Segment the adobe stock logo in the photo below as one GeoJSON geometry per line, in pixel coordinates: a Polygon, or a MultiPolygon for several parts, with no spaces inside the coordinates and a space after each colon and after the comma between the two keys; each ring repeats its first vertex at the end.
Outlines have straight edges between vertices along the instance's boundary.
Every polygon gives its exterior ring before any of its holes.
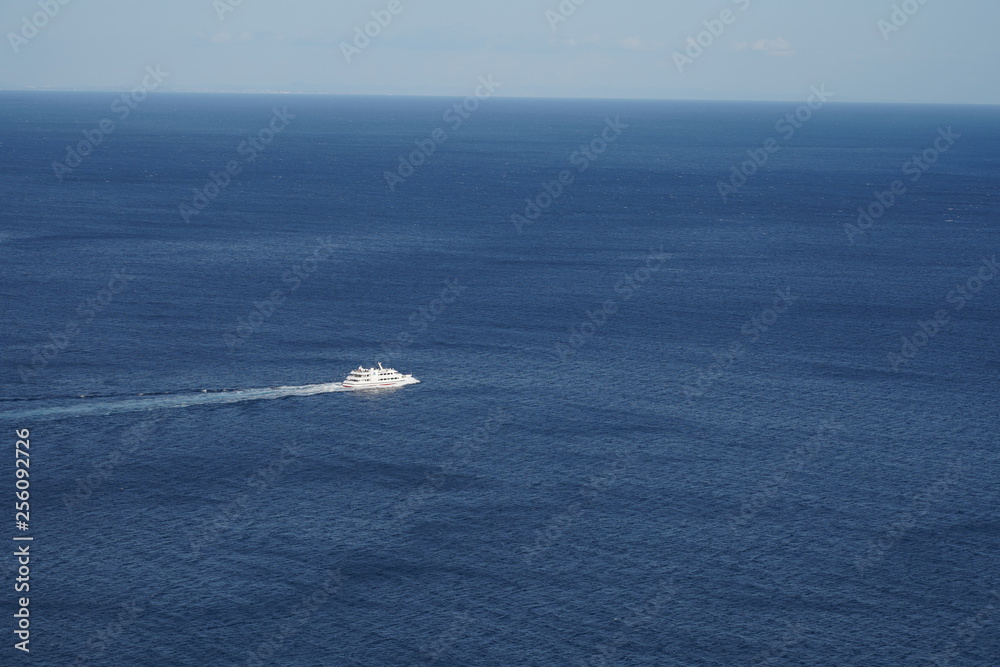
{"type": "Polygon", "coordinates": [[[632,300],[641,288],[651,281],[664,267],[666,260],[672,258],[670,254],[664,253],[662,244],[658,249],[651,249],[641,265],[623,276],[614,286],[614,292],[620,298],[608,298],[591,310],[585,310],[586,318],[569,329],[569,335],[564,341],[560,340],[555,343],[553,354],[555,359],[560,362],[565,362],[570,355],[574,354],[592,338],[609,322],[609,318],[619,312],[623,304],[632,300]]]}
{"type": "MultiPolygon", "coordinates": [[[[439,147],[449,140],[449,136],[443,127],[437,127],[422,139],[414,140],[415,149],[408,154],[399,155],[398,167],[393,171],[385,170],[383,176],[387,189],[394,194],[398,185],[402,184],[435,154],[439,147]]],[[[453,131],[457,131],[480,108],[481,104],[493,96],[502,83],[494,80],[491,73],[488,77],[478,77],[479,84],[472,95],[446,109],[442,115],[442,119],[453,131]]]]}
{"type": "MultiPolygon", "coordinates": [[[[844,223],[844,231],[851,245],[856,244],[856,238],[865,234],[874,227],[875,223],[888,213],[909,190],[903,179],[895,179],[886,191],[875,191],[873,200],[866,206],[861,206],[857,208],[858,215],[856,223],[844,223]]],[[[938,135],[930,146],[921,152],[913,155],[911,159],[904,163],[901,168],[903,176],[909,176],[911,182],[916,183],[951,149],[962,135],[949,128],[939,128],[938,135]]]]}
{"type": "Polygon", "coordinates": [[[965,281],[956,285],[946,296],[946,302],[953,307],[949,309],[942,308],[935,311],[932,318],[917,322],[917,326],[910,336],[903,336],[897,352],[887,353],[887,360],[892,372],[900,372],[901,368],[914,361],[922,349],[929,347],[934,338],[960,317],[959,313],[969,304],[974,301],[981,291],[1000,276],[1000,266],[996,256],[982,258],[981,263],[965,281]]]}
{"type": "Polygon", "coordinates": [[[291,120],[298,116],[289,112],[287,106],[280,110],[276,107],[272,108],[272,116],[267,125],[249,136],[237,146],[236,151],[239,155],[246,156],[242,162],[231,160],[218,172],[210,171],[203,186],[191,189],[194,195],[190,200],[190,204],[181,202],[178,207],[179,213],[186,223],[190,224],[192,217],[201,213],[227,190],[234,178],[242,173],[244,165],[253,164],[275,139],[281,133],[287,128],[291,120]]]}
{"type": "MultiPolygon", "coordinates": [[[[542,190],[538,191],[534,198],[525,198],[524,214],[515,213],[511,215],[511,221],[519,234],[523,233],[524,226],[531,225],[562,196],[566,188],[575,182],[576,175],[568,169],[563,169],[555,180],[542,183],[542,190]]],[[[587,144],[580,145],[579,149],[569,156],[570,165],[576,167],[578,174],[586,172],[612,144],[616,142],[629,125],[620,121],[620,115],[613,120],[609,116],[605,120],[605,127],[587,144]]]]}
{"type": "Polygon", "coordinates": [[[220,22],[224,22],[226,14],[233,12],[243,3],[243,0],[214,0],[213,6],[215,10],[220,22]]]}
{"type": "MultiPolygon", "coordinates": [[[[61,182],[76,169],[81,166],[86,158],[97,150],[118,127],[112,117],[104,117],[90,129],[81,131],[83,139],[72,145],[66,146],[66,154],[63,162],[53,161],[52,166],[54,175],[61,182]]],[[[114,99],[109,110],[115,114],[120,122],[125,122],[144,100],[161,85],[170,72],[161,71],[160,64],[155,67],[146,66],[145,74],[140,85],[114,99]]]]}
{"type": "Polygon", "coordinates": [[[890,40],[891,35],[900,30],[909,23],[910,19],[917,14],[920,10],[927,2],[927,0],[906,0],[900,5],[894,4],[888,20],[882,18],[877,22],[877,26],[886,42],[890,40]]]}
{"type": "Polygon", "coordinates": [[[354,56],[359,55],[371,45],[372,40],[378,37],[393,21],[396,16],[402,13],[405,9],[400,0],[390,0],[384,9],[370,12],[373,19],[363,26],[355,26],[353,44],[345,42],[340,42],[340,48],[347,63],[351,63],[354,56]]]}
{"type": "MultiPolygon", "coordinates": [[[[734,24],[740,15],[730,9],[723,9],[716,18],[703,21],[704,30],[700,31],[695,37],[688,36],[686,46],[683,51],[674,51],[673,56],[673,61],[679,73],[683,74],[686,67],[695,63],[723,34],[728,26],[734,24]]],[[[732,4],[736,4],[743,13],[751,7],[751,0],[731,0],[732,4]]]]}
{"type": "Polygon", "coordinates": [[[562,0],[557,9],[559,11],[547,10],[545,13],[545,17],[549,24],[552,31],[555,32],[560,24],[565,22],[573,15],[574,15],[579,7],[586,3],[587,0],[562,0]]]}
{"type": "Polygon", "coordinates": [[[20,33],[8,32],[8,39],[15,54],[19,53],[22,46],[26,45],[32,39],[60,12],[62,6],[68,5],[71,0],[39,0],[38,5],[42,10],[32,14],[30,18],[26,16],[22,17],[22,24],[20,33]]]}
{"type": "Polygon", "coordinates": [[[827,103],[834,97],[834,93],[827,90],[825,84],[818,87],[812,86],[806,102],[777,120],[774,126],[775,131],[783,138],[784,144],[775,137],[771,137],[764,141],[761,147],[748,149],[746,153],[750,159],[732,166],[729,182],[717,181],[717,189],[724,203],[728,202],[730,196],[738,193],[744,185],[768,163],[771,156],[781,151],[792,139],[815,115],[827,103]]]}

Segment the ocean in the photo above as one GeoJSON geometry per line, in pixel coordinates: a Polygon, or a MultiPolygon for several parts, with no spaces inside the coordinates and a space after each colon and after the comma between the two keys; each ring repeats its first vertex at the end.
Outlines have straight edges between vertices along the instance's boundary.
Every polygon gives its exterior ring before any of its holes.
{"type": "MultiPolygon", "coordinates": [[[[17,660],[19,597],[30,597],[30,660],[36,665],[995,665],[1000,663],[1000,554],[998,422],[1000,119],[991,107],[763,103],[154,94],[140,101],[113,93],[0,92],[2,382],[0,416],[9,446],[30,432],[30,526],[9,523],[8,537],[30,536],[30,590],[16,593],[17,557],[4,559],[5,659],[17,660]],[[339,384],[352,368],[382,363],[418,377],[420,384],[385,391],[345,391],[339,384]]],[[[15,453],[10,453],[5,494],[13,515],[15,453]]]]}

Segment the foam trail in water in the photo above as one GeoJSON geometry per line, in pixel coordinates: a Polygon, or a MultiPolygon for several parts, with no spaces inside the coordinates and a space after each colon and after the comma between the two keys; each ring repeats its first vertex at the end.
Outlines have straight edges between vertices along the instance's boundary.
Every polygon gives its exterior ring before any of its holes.
{"type": "Polygon", "coordinates": [[[231,403],[245,401],[282,398],[292,396],[307,396],[326,393],[350,391],[339,383],[324,383],[311,385],[267,388],[206,391],[198,393],[176,394],[166,394],[130,399],[107,400],[80,398],[73,403],[0,413],[0,419],[9,421],[44,418],[55,418],[109,414],[113,413],[194,406],[198,405],[231,403]]]}

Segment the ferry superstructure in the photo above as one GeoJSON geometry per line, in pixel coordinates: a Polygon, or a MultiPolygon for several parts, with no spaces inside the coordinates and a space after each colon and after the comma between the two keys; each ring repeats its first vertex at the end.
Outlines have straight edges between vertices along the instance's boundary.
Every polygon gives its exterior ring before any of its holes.
{"type": "Polygon", "coordinates": [[[391,368],[384,368],[380,362],[377,368],[365,368],[361,366],[350,372],[343,382],[343,387],[353,389],[396,387],[419,383],[412,375],[405,375],[391,368]]]}

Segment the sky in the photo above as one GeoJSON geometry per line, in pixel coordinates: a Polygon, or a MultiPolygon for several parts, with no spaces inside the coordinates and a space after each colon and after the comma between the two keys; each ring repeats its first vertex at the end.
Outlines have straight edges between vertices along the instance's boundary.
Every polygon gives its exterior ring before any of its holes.
{"type": "Polygon", "coordinates": [[[279,0],[5,0],[0,11],[0,89],[127,90],[151,82],[146,67],[162,73],[155,85],[159,91],[204,91],[467,96],[474,93],[480,77],[494,77],[498,96],[801,101],[813,86],[825,86],[839,102],[1000,104],[1000,38],[1000,3],[995,0],[644,0],[279,0]]]}

